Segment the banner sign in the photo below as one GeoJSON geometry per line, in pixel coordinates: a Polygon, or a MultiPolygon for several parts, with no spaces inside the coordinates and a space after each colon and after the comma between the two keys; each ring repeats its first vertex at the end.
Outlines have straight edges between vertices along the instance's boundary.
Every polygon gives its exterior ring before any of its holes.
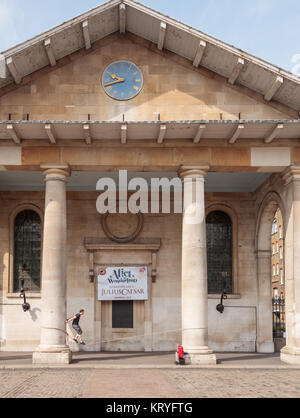
{"type": "Polygon", "coordinates": [[[98,300],[104,301],[107,300],[148,300],[147,274],[148,270],[147,266],[131,267],[126,267],[111,267],[103,268],[98,276],[98,300]]]}

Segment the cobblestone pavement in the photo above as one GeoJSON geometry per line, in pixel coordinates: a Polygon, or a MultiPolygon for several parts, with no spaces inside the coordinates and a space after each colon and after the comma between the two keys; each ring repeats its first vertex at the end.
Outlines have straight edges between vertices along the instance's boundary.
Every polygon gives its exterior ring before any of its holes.
{"type": "Polygon", "coordinates": [[[12,370],[0,371],[0,398],[75,398],[82,397],[82,389],[85,382],[91,373],[91,371],[79,370],[73,371],[63,370],[12,370]]]}
{"type": "Polygon", "coordinates": [[[249,370],[235,369],[224,369],[220,370],[210,369],[193,370],[175,369],[133,369],[76,369],[71,370],[61,369],[15,370],[0,370],[0,398],[126,398],[253,398],[300,398],[300,370],[277,370],[253,369],[249,370]]]}

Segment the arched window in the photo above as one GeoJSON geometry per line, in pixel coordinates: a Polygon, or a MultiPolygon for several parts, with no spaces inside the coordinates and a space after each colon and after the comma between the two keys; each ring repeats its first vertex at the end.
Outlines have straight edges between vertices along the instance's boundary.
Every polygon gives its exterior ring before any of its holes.
{"type": "Polygon", "coordinates": [[[233,280],[232,255],[233,251],[232,232],[232,223],[230,217],[225,213],[221,211],[214,211],[209,213],[206,219],[207,251],[208,284],[208,294],[220,294],[223,289],[223,281],[226,280],[226,289],[227,293],[233,293],[233,280]]]}
{"type": "Polygon", "coordinates": [[[16,215],[14,222],[14,245],[13,288],[14,292],[18,292],[21,288],[21,280],[24,280],[24,289],[31,292],[40,292],[40,272],[41,250],[41,219],[38,213],[32,210],[23,210],[16,215]]]}

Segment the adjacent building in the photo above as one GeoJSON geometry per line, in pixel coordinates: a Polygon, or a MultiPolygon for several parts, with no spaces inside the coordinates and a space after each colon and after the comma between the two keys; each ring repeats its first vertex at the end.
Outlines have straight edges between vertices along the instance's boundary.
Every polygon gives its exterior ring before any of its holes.
{"type": "Polygon", "coordinates": [[[284,268],[284,239],[283,220],[281,211],[277,208],[273,222],[271,240],[272,264],[271,268],[272,276],[272,285],[273,323],[273,334],[275,346],[275,350],[278,351],[284,344],[284,339],[286,334],[285,317],[286,317],[285,310],[285,291],[284,268]]]}
{"type": "Polygon", "coordinates": [[[271,243],[272,259],[272,278],[273,298],[284,298],[285,292],[284,269],[284,241],[283,220],[282,215],[280,209],[278,209],[275,214],[272,227],[271,243]]]}

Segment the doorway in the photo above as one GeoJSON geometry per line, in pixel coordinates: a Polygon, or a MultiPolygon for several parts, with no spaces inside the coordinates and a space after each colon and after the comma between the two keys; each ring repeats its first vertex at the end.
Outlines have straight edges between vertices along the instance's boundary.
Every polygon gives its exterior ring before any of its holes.
{"type": "Polygon", "coordinates": [[[101,332],[101,351],[145,351],[144,334],[145,310],[144,308],[145,302],[141,301],[123,300],[119,301],[102,301],[97,303],[101,303],[101,332]]]}

